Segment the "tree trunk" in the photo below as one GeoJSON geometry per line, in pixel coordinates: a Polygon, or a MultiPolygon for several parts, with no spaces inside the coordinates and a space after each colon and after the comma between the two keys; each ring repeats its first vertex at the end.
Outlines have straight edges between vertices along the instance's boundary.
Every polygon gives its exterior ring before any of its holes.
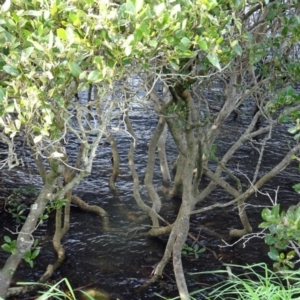
{"type": "Polygon", "coordinates": [[[167,126],[165,125],[162,133],[157,144],[158,156],[159,156],[160,164],[161,171],[163,179],[163,186],[167,188],[169,188],[171,181],[171,179],[168,164],[166,155],[166,151],[165,146],[167,135],[167,126]]]}
{"type": "Polygon", "coordinates": [[[141,209],[143,211],[150,217],[152,221],[152,225],[154,229],[159,227],[159,223],[158,219],[159,217],[155,210],[149,206],[143,201],[139,191],[139,178],[137,173],[135,169],[134,158],[133,160],[134,155],[134,151],[136,146],[137,141],[137,137],[135,135],[131,125],[128,115],[127,111],[125,114],[125,123],[128,131],[132,137],[132,140],[128,155],[129,166],[133,180],[133,194],[137,204],[141,209]]]}
{"type": "Polygon", "coordinates": [[[183,184],[182,179],[185,160],[185,157],[180,153],[178,158],[176,162],[176,172],[172,189],[169,194],[175,197],[182,197],[183,191],[183,184]]]}
{"type": "Polygon", "coordinates": [[[107,137],[112,149],[112,159],[113,169],[112,174],[109,179],[109,187],[113,194],[113,195],[118,196],[119,194],[117,187],[116,188],[115,183],[119,174],[119,157],[117,145],[115,140],[112,134],[108,134],[107,137]]]}
{"type": "Polygon", "coordinates": [[[34,239],[32,235],[35,230],[40,217],[43,213],[47,205],[52,199],[52,193],[59,174],[58,172],[50,171],[46,177],[46,181],[38,197],[35,202],[31,207],[30,212],[21,230],[18,234],[16,249],[15,253],[10,255],[0,273],[0,298],[5,299],[7,295],[7,291],[10,285],[11,280],[17,268],[24,256],[26,252],[30,251],[32,246],[34,242],[34,239]]]}
{"type": "Polygon", "coordinates": [[[161,117],[158,122],[158,124],[149,144],[148,154],[148,158],[146,170],[146,173],[144,181],[147,191],[152,202],[152,208],[155,212],[159,212],[161,208],[161,202],[160,198],[157,193],[153,184],[153,176],[155,160],[155,149],[162,132],[163,132],[165,125],[165,121],[163,117],[161,117]]]}

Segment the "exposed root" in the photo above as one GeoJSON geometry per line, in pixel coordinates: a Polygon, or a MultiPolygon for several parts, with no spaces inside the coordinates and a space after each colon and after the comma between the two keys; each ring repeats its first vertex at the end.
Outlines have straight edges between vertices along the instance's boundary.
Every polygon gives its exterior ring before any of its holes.
{"type": "Polygon", "coordinates": [[[150,278],[151,279],[146,280],[144,284],[137,289],[138,292],[140,293],[148,289],[150,285],[151,285],[159,281],[159,280],[163,277],[159,275],[155,275],[150,278]]]}
{"type": "Polygon", "coordinates": [[[244,229],[233,229],[232,231],[231,229],[229,233],[230,237],[235,237],[239,238],[244,236],[245,235],[249,233],[250,232],[248,232],[244,229]]]}
{"type": "Polygon", "coordinates": [[[108,214],[105,210],[100,207],[96,205],[90,205],[88,204],[83,200],[79,197],[73,194],[71,200],[73,204],[75,204],[83,210],[85,211],[92,212],[100,216],[101,217],[107,217],[108,215],[108,214]]]}
{"type": "Polygon", "coordinates": [[[88,204],[79,197],[73,194],[71,200],[73,204],[77,205],[78,207],[84,211],[86,211],[94,213],[100,216],[102,220],[103,228],[103,229],[107,231],[111,230],[110,226],[109,225],[109,219],[108,214],[105,210],[100,207],[96,205],[90,205],[88,204]]]}

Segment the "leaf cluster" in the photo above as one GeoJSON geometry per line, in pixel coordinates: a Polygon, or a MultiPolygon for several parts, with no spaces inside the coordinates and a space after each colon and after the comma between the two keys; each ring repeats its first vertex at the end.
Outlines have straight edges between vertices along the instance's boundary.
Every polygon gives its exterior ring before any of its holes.
{"type": "Polygon", "coordinates": [[[199,258],[199,254],[203,253],[205,250],[205,248],[200,248],[199,244],[195,243],[197,244],[195,244],[191,246],[186,245],[188,244],[184,244],[182,251],[182,255],[192,255],[197,259],[199,258]]]}
{"type": "Polygon", "coordinates": [[[269,209],[270,208],[264,208],[262,212],[262,218],[264,221],[258,226],[261,228],[268,229],[269,233],[266,234],[265,239],[265,243],[270,246],[270,250],[268,254],[271,259],[275,261],[274,267],[278,269],[293,268],[294,264],[292,261],[296,254],[295,250],[286,251],[290,245],[291,242],[294,242],[298,245],[300,241],[300,206],[292,206],[286,211],[280,211],[280,205],[278,204],[269,209]]]}
{"type": "Polygon", "coordinates": [[[27,218],[26,217],[25,213],[27,209],[27,205],[23,202],[30,200],[32,197],[36,197],[38,195],[38,191],[35,187],[34,185],[29,185],[22,187],[13,189],[12,193],[5,199],[5,205],[6,211],[10,213],[15,220],[16,223],[18,224],[25,220],[27,218]]]}

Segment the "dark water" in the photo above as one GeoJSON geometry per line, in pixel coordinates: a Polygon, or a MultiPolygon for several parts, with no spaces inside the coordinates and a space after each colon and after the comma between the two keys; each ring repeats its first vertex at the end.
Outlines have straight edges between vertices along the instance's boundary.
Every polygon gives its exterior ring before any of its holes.
{"type": "MultiPolygon", "coordinates": [[[[103,230],[99,217],[72,207],[70,230],[62,241],[68,255],[65,264],[55,273],[54,281],[67,276],[74,288],[85,287],[105,290],[114,299],[126,300],[159,299],[155,292],[167,297],[177,296],[171,262],[167,267],[161,281],[146,290],[139,290],[150,276],[155,265],[163,255],[167,237],[151,238],[146,236],[150,223],[147,219],[142,220],[143,215],[136,204],[132,194],[132,184],[127,163],[127,155],[130,142],[130,138],[126,132],[119,131],[114,134],[118,144],[121,163],[120,175],[117,182],[120,196],[112,196],[107,185],[112,167],[110,162],[111,152],[108,144],[104,144],[96,157],[92,174],[77,187],[74,192],[90,204],[97,204],[110,213],[110,226],[115,230],[107,232],[103,230]]],[[[223,263],[234,263],[243,264],[264,261],[268,262],[267,249],[262,240],[255,238],[244,247],[241,243],[233,247],[224,247],[222,240],[200,226],[204,226],[227,239],[229,230],[240,226],[237,209],[230,207],[220,210],[215,210],[191,218],[191,234],[199,238],[199,242],[208,248],[198,259],[192,256],[183,257],[183,261],[189,286],[191,291],[217,282],[221,279],[213,275],[191,275],[187,273],[221,269],[223,263]]],[[[139,108],[129,114],[139,139],[135,155],[135,164],[140,176],[141,192],[144,201],[149,202],[143,181],[146,164],[147,147],[157,120],[155,116],[139,108]]],[[[42,275],[47,265],[55,261],[55,254],[52,248],[51,239],[54,232],[52,215],[50,221],[40,226],[34,234],[40,240],[41,252],[35,263],[35,269],[31,269],[23,262],[16,274],[14,281],[35,281],[42,275]]],[[[261,191],[270,193],[274,198],[274,190],[279,186],[278,202],[285,208],[298,202],[299,198],[293,190],[292,185],[300,181],[299,173],[296,165],[292,165],[267,184],[261,191]]],[[[25,168],[18,167],[10,172],[3,170],[3,179],[1,186],[4,198],[12,188],[31,183],[40,186],[40,180],[29,159],[24,156],[25,168]]],[[[291,142],[284,126],[275,130],[272,135],[272,142],[266,147],[261,176],[279,162],[287,151],[291,142]]],[[[229,162],[228,167],[242,179],[243,185],[247,186],[247,179],[239,173],[242,172],[251,178],[259,154],[246,142],[229,162]]],[[[217,142],[218,146],[217,153],[224,154],[233,142],[232,137],[239,137],[248,121],[240,117],[237,121],[230,117],[225,128],[221,132],[217,142]]],[[[260,213],[263,206],[271,204],[267,196],[257,194],[250,198],[247,210],[253,230],[258,232],[257,225],[261,222],[260,213]]],[[[180,204],[179,199],[173,199],[161,193],[163,204],[161,215],[170,222],[174,220],[180,204]]],[[[232,199],[218,187],[199,207],[216,202],[225,202],[232,199]]],[[[0,221],[0,236],[11,235],[5,228],[15,229],[11,216],[3,211],[0,221]]],[[[167,143],[167,152],[170,165],[178,154],[170,136],[167,143]]],[[[161,182],[158,160],[155,167],[155,184],[158,190],[161,182]]],[[[8,256],[0,250],[0,266],[8,256]]],[[[204,184],[208,181],[204,178],[204,184]]]]}

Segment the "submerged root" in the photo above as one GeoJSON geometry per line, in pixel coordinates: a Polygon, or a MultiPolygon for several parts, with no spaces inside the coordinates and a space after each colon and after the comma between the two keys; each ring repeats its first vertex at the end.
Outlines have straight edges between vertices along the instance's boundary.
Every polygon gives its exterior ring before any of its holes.
{"type": "Polygon", "coordinates": [[[91,212],[96,214],[100,216],[102,220],[103,228],[103,229],[107,231],[111,230],[110,226],[109,225],[109,218],[108,214],[105,210],[100,207],[96,205],[90,205],[88,204],[83,200],[79,197],[73,194],[71,200],[73,204],[77,205],[78,207],[84,211],[91,212]]]}
{"type": "Polygon", "coordinates": [[[88,204],[83,200],[79,197],[73,194],[71,200],[73,204],[77,205],[81,209],[85,211],[92,212],[100,216],[101,217],[108,217],[108,213],[103,209],[100,207],[96,205],[90,205],[88,204]]]}

